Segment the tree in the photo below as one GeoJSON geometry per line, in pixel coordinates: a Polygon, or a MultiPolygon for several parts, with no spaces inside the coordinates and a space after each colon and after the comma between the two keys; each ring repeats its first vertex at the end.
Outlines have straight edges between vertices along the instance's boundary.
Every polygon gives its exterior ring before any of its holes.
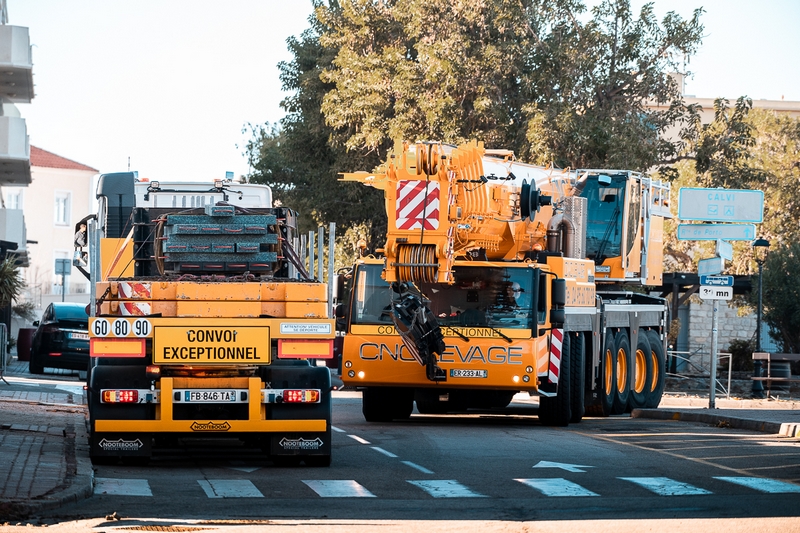
{"type": "Polygon", "coordinates": [[[763,320],[770,328],[785,353],[800,353],[800,282],[795,274],[800,271],[800,242],[791,242],[771,252],[763,268],[763,295],[764,307],[763,320]]]}

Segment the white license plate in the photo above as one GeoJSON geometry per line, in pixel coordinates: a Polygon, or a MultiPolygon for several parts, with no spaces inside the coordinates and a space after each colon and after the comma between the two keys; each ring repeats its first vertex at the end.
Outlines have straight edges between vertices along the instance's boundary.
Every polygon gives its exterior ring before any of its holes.
{"type": "Polygon", "coordinates": [[[185,402],[194,403],[211,403],[234,402],[236,401],[236,391],[230,390],[193,390],[191,391],[185,391],[185,402]]]}
{"type": "Polygon", "coordinates": [[[86,340],[89,340],[89,336],[88,333],[74,332],[70,333],[70,339],[86,340]]]}
{"type": "Polygon", "coordinates": [[[488,378],[488,370],[461,369],[450,369],[450,377],[471,378],[488,378]]]}

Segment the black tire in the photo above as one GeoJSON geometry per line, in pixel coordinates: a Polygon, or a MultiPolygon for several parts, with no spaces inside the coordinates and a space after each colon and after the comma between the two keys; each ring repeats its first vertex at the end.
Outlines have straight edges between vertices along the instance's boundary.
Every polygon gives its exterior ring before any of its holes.
{"type": "Polygon", "coordinates": [[[650,344],[645,330],[640,330],[637,340],[637,346],[635,351],[632,356],[633,365],[632,368],[633,376],[632,385],[629,403],[632,409],[645,407],[650,392],[652,388],[653,376],[653,362],[650,344]]]}
{"type": "Polygon", "coordinates": [[[616,359],[614,347],[615,343],[614,335],[611,330],[605,330],[605,340],[600,353],[599,365],[596,378],[594,382],[594,388],[597,392],[598,399],[587,409],[587,413],[593,416],[606,417],[612,414],[615,396],[616,396],[615,377],[615,373],[616,359]]]}
{"type": "Polygon", "coordinates": [[[570,362],[571,414],[570,423],[577,423],[581,421],[584,415],[585,377],[584,365],[585,359],[585,338],[583,332],[578,332],[570,335],[570,362]]]}
{"type": "Polygon", "coordinates": [[[413,389],[405,389],[385,387],[368,387],[362,391],[362,413],[366,421],[371,422],[387,422],[397,419],[408,419],[413,409],[413,389]]]}
{"type": "Polygon", "coordinates": [[[34,352],[32,350],[29,359],[29,372],[32,374],[44,374],[44,366],[38,360],[38,355],[34,352]]]}
{"type": "Polygon", "coordinates": [[[547,426],[567,426],[571,418],[571,359],[570,355],[571,351],[570,338],[566,333],[563,338],[562,349],[562,354],[558,382],[557,394],[553,397],[539,396],[539,405],[538,416],[541,423],[547,426]]]}
{"type": "Polygon", "coordinates": [[[649,330],[647,334],[651,350],[651,354],[653,374],[651,382],[651,388],[647,396],[645,407],[650,408],[656,408],[659,404],[662,398],[665,386],[666,368],[666,360],[664,350],[663,343],[657,332],[653,330],[649,330]]]}
{"type": "Polygon", "coordinates": [[[330,467],[331,463],[331,455],[312,455],[310,456],[305,456],[303,459],[306,465],[306,466],[315,468],[330,467]]]}
{"type": "Polygon", "coordinates": [[[615,393],[614,406],[612,412],[614,414],[622,414],[628,411],[630,398],[630,374],[632,366],[632,356],[628,334],[625,330],[620,330],[615,337],[615,393]]]}

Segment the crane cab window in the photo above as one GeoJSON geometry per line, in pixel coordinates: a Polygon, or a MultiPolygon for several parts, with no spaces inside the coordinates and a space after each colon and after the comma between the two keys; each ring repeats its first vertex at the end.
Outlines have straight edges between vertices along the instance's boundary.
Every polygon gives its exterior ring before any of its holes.
{"type": "Polygon", "coordinates": [[[598,264],[610,257],[618,257],[622,255],[623,222],[627,179],[627,175],[614,175],[605,177],[607,182],[610,176],[610,183],[601,185],[598,175],[591,174],[580,195],[587,198],[586,257],[595,260],[598,264]]]}

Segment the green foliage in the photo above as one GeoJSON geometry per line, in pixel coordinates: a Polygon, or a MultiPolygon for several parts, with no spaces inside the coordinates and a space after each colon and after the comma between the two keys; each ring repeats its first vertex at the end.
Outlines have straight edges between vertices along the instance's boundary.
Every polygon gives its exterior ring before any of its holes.
{"type": "Polygon", "coordinates": [[[736,339],[731,342],[726,351],[731,353],[731,360],[733,365],[732,370],[735,371],[752,371],[753,367],[752,354],[755,347],[755,342],[753,339],[747,340],[736,339]]]}
{"type": "Polygon", "coordinates": [[[6,306],[11,304],[21,293],[25,286],[24,281],[20,274],[14,258],[3,260],[0,264],[0,306],[6,306]]]}
{"type": "Polygon", "coordinates": [[[27,301],[19,303],[12,305],[12,313],[16,316],[28,322],[34,321],[38,316],[36,305],[31,301],[27,301]]]}
{"type": "MultiPolygon", "coordinates": [[[[797,275],[800,270],[800,243],[794,242],[771,251],[763,268],[763,320],[770,328],[784,353],[800,353],[800,280],[797,275]]],[[[757,276],[752,282],[757,286],[757,276]]]]}

